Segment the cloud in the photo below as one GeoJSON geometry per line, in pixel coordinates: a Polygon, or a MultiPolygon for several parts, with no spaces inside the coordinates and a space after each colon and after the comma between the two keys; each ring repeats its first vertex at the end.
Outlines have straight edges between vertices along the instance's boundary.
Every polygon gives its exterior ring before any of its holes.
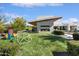
{"type": "Polygon", "coordinates": [[[76,18],[69,18],[69,20],[68,18],[69,22],[78,22],[79,20],[76,18]]]}
{"type": "Polygon", "coordinates": [[[12,18],[20,17],[21,16],[16,14],[10,13],[3,13],[1,14],[0,15],[1,15],[5,16],[7,21],[5,24],[9,24],[11,22],[12,18]]]}
{"type": "Polygon", "coordinates": [[[79,21],[79,19],[75,18],[76,17],[72,18],[71,16],[71,18],[63,20],[62,19],[62,23],[68,24],[69,23],[78,23],[79,21]]]}
{"type": "Polygon", "coordinates": [[[5,23],[8,24],[12,21],[12,18],[20,17],[24,17],[22,18],[26,19],[24,18],[29,16],[25,15],[20,15],[13,13],[7,13],[9,12],[0,14],[1,15],[5,16],[8,21],[8,22],[5,23]]]}
{"type": "Polygon", "coordinates": [[[65,4],[61,3],[52,3],[48,4],[48,6],[63,6],[65,4]]]}
{"type": "Polygon", "coordinates": [[[22,7],[30,7],[30,8],[38,6],[45,6],[45,5],[41,3],[40,4],[34,3],[36,4],[30,3],[17,3],[19,4],[15,3],[17,4],[13,4],[11,5],[22,7]]]}
{"type": "Polygon", "coordinates": [[[64,26],[69,24],[72,25],[74,24],[75,25],[79,24],[79,20],[76,18],[70,18],[66,20],[65,19],[61,19],[54,22],[54,26],[60,26],[64,25],[64,26]]]}
{"type": "Polygon", "coordinates": [[[4,13],[2,14],[9,18],[11,18],[22,17],[21,15],[10,13],[4,13]]]}
{"type": "Polygon", "coordinates": [[[0,15],[2,15],[6,17],[8,18],[6,19],[10,19],[18,17],[23,17],[24,19],[28,18],[32,18],[28,15],[26,14],[19,14],[15,13],[3,12],[5,13],[0,13],[0,15]]]}
{"type": "Polygon", "coordinates": [[[38,7],[51,6],[63,6],[65,4],[59,3],[13,3],[12,5],[20,7],[30,7],[28,8],[38,7]]]}

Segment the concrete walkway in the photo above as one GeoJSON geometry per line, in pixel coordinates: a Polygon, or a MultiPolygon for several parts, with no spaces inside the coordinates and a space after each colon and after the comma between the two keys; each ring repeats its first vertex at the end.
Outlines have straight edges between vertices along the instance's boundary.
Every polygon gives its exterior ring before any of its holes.
{"type": "Polygon", "coordinates": [[[66,34],[62,35],[52,35],[55,36],[60,37],[71,40],[73,39],[73,35],[69,34],[66,34]]]}

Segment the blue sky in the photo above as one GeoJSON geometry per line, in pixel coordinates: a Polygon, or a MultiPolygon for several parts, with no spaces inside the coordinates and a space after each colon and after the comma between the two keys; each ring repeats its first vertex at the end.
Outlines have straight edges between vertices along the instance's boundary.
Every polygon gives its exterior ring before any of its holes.
{"type": "Polygon", "coordinates": [[[0,4],[0,14],[2,14],[6,15],[9,19],[10,21],[12,17],[13,18],[20,16],[24,17],[24,19],[26,19],[28,21],[35,20],[37,17],[42,16],[62,16],[63,18],[63,20],[68,20],[68,21],[72,20],[70,21],[74,20],[72,21],[76,20],[76,22],[79,18],[79,4],[74,3],[74,4],[69,3],[71,4],[66,3],[64,4],[50,3],[52,4],[48,3],[40,3],[36,4],[38,3],[34,4],[36,3],[30,4],[25,3],[23,4],[24,3],[20,4],[16,3],[17,4],[13,3],[3,3],[5,4],[1,3],[0,4]]]}

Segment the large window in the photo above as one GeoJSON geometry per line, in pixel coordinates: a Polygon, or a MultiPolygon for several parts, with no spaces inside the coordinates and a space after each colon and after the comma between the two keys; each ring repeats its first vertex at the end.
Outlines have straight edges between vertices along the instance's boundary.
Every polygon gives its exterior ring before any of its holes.
{"type": "Polygon", "coordinates": [[[41,25],[41,27],[51,27],[48,25],[41,25]]]}
{"type": "Polygon", "coordinates": [[[49,27],[51,26],[47,25],[41,25],[40,28],[41,26],[41,31],[50,31],[49,27]]]}
{"type": "Polygon", "coordinates": [[[41,31],[50,31],[50,29],[41,29],[41,31]]]}

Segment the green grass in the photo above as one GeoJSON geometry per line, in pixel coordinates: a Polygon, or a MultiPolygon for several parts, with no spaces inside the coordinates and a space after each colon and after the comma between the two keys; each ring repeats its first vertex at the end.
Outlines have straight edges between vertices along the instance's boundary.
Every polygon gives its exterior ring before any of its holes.
{"type": "Polygon", "coordinates": [[[0,56],[5,56],[10,55],[8,56],[13,56],[18,52],[19,46],[16,41],[17,40],[0,40],[0,56]]]}
{"type": "Polygon", "coordinates": [[[71,56],[79,56],[79,40],[71,40],[73,41],[69,41],[68,44],[68,51],[71,56]]]}
{"type": "Polygon", "coordinates": [[[34,33],[29,33],[23,32],[25,33],[22,32],[20,33],[18,33],[16,38],[15,36],[15,40],[14,38],[13,42],[10,40],[0,40],[0,53],[4,52],[2,53],[4,53],[5,50],[7,54],[17,56],[53,56],[53,52],[68,52],[69,53],[70,51],[71,55],[79,55],[79,47],[78,49],[79,45],[79,41],[74,40],[70,40],[68,41],[67,39],[55,36],[53,36],[50,32],[46,32],[34,33]],[[68,44],[69,41],[69,46],[68,44]]]}
{"type": "Polygon", "coordinates": [[[63,38],[52,36],[52,34],[48,32],[42,32],[38,33],[31,33],[29,34],[32,39],[32,41],[31,39],[28,43],[27,41],[22,47],[21,45],[21,48],[17,54],[17,55],[21,56],[19,55],[24,56],[49,56],[53,55],[52,52],[55,51],[67,51],[67,41],[63,38]]]}
{"type": "MultiPolygon", "coordinates": [[[[5,40],[0,40],[0,44],[5,44],[5,45],[9,43],[11,40],[7,40],[9,39],[5,40]]],[[[16,41],[17,40],[13,40],[14,44],[16,41]]]]}

